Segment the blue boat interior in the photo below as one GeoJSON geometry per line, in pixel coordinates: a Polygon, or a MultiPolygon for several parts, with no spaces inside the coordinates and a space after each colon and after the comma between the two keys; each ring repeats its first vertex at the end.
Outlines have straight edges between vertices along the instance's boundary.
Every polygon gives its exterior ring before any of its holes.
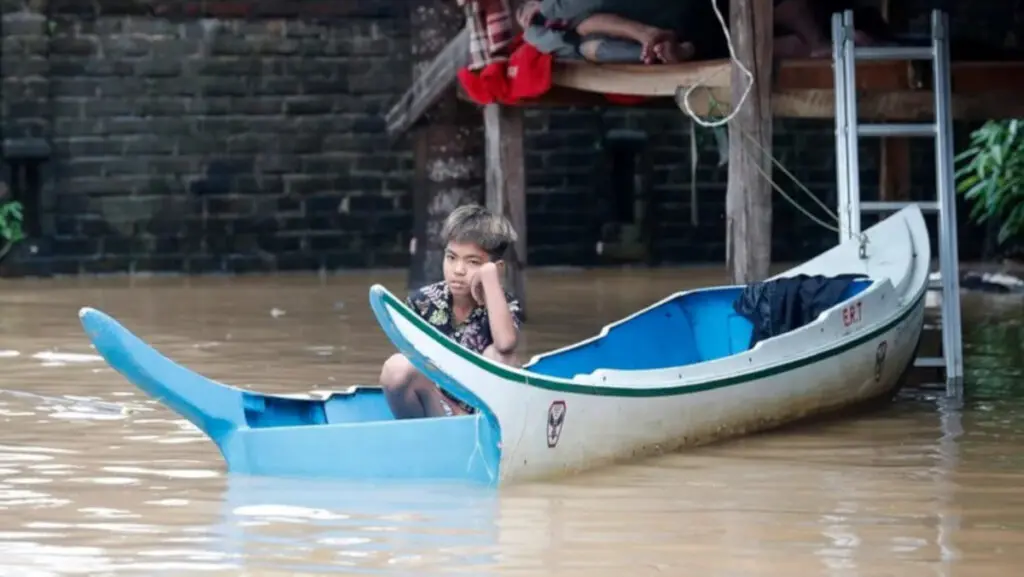
{"type": "MultiPolygon", "coordinates": [[[[733,304],[744,287],[724,287],[685,293],[609,328],[606,334],[549,356],[544,356],[523,368],[534,373],[569,379],[577,375],[589,374],[599,369],[628,370],[646,370],[687,365],[715,360],[743,352],[749,349],[753,328],[752,323],[734,310],[733,304]]],[[[840,302],[851,299],[873,284],[869,278],[852,281],[842,296],[840,302]]]]}
{"type": "Polygon", "coordinates": [[[382,391],[377,388],[357,389],[354,393],[335,395],[325,400],[270,396],[258,393],[242,392],[245,421],[247,426],[254,429],[276,427],[319,425],[338,423],[359,423],[392,420],[393,416],[388,406],[382,391]]]}

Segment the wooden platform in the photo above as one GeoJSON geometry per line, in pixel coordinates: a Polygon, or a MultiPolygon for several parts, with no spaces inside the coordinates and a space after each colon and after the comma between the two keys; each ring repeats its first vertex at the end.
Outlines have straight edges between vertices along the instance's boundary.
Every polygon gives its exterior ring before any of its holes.
{"type": "MultiPolygon", "coordinates": [[[[727,59],[674,65],[605,65],[582,62],[557,62],[553,71],[553,83],[557,87],[542,98],[524,103],[523,106],[614,105],[603,97],[602,93],[644,96],[665,102],[679,99],[686,87],[701,86],[691,93],[691,106],[700,114],[709,113],[712,101],[727,111],[730,101],[731,65],[727,59]]],[[[904,61],[858,63],[857,71],[860,109],[862,118],[880,120],[911,120],[931,118],[933,113],[930,64],[904,61]]],[[[1024,91],[1024,62],[953,62],[952,67],[953,108],[955,119],[984,120],[996,117],[1024,117],[1024,100],[1018,96],[1024,91]]],[[[834,118],[833,72],[831,60],[791,60],[779,63],[774,74],[773,112],[778,117],[803,118],[834,118]]]]}
{"type": "MultiPolygon", "coordinates": [[[[652,97],[642,107],[673,106],[680,89],[696,85],[707,86],[692,92],[691,105],[698,114],[708,114],[713,100],[727,111],[730,101],[731,63],[725,59],[669,65],[596,64],[582,61],[561,61],[554,63],[553,88],[542,98],[522,103],[523,107],[614,106],[603,94],[611,93],[652,97]]],[[[861,117],[866,120],[922,120],[932,118],[931,66],[929,62],[890,61],[857,63],[857,80],[861,117]]],[[[1024,61],[954,61],[952,65],[953,111],[955,119],[970,120],[1024,117],[1024,100],[1018,96],[1024,92],[1024,61]]],[[[774,71],[773,113],[777,117],[829,119],[834,117],[834,78],[830,59],[780,61],[774,71]]],[[[450,85],[459,88],[456,72],[468,63],[468,33],[464,28],[439,54],[387,114],[387,130],[396,137],[416,123],[450,85]]]]}

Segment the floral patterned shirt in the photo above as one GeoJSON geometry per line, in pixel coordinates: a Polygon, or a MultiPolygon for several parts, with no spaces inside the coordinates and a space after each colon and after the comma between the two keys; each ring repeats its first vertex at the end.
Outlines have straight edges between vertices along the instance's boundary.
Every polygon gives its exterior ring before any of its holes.
{"type": "MultiPolygon", "coordinates": [[[[481,353],[493,343],[488,314],[485,306],[477,306],[462,325],[455,326],[452,308],[452,295],[446,282],[440,281],[417,290],[407,298],[406,304],[426,321],[448,337],[474,352],[481,353]]],[[[517,331],[520,327],[523,320],[519,302],[506,292],[505,296],[517,331]]]]}

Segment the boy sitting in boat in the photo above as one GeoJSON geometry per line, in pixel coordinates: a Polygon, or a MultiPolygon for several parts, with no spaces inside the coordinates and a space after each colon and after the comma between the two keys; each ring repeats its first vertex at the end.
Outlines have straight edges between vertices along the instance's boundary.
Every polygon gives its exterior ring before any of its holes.
{"type": "MultiPolygon", "coordinates": [[[[509,365],[519,365],[515,354],[522,318],[519,303],[503,289],[504,255],[517,238],[511,223],[505,218],[477,205],[465,205],[455,209],[445,221],[441,233],[445,248],[443,267],[443,280],[417,290],[407,298],[406,304],[431,325],[463,346],[497,362],[509,365]]],[[[392,412],[397,419],[461,415],[473,412],[473,408],[450,397],[415,368],[403,354],[397,352],[385,362],[381,370],[380,382],[392,412]]]]}

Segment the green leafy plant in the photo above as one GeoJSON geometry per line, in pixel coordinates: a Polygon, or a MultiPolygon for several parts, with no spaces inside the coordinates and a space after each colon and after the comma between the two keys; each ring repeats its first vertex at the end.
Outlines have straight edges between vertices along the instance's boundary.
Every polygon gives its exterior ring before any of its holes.
{"type": "Polygon", "coordinates": [[[989,121],[971,133],[970,146],[954,158],[959,167],[956,172],[957,191],[974,204],[969,216],[979,223],[991,220],[1002,221],[997,240],[1000,244],[1024,232],[1024,119],[989,121]]]}
{"type": "Polygon", "coordinates": [[[0,204],[0,237],[6,240],[8,244],[14,244],[24,238],[24,232],[22,227],[23,215],[23,209],[21,204],[17,201],[7,201],[0,204]]]}

